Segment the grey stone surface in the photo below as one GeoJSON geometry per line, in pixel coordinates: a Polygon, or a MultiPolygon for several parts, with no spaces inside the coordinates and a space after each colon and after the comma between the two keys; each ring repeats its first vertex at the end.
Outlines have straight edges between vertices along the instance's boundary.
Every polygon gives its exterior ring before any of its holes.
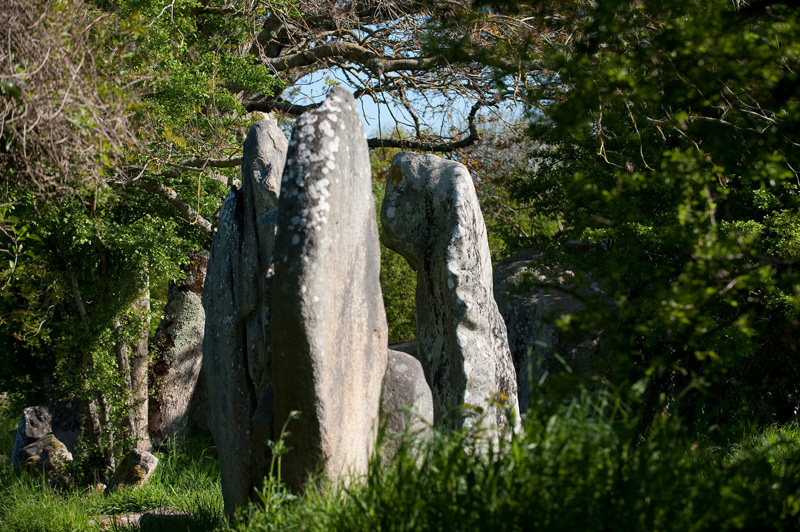
{"type": "Polygon", "coordinates": [[[153,357],[149,370],[149,386],[150,392],[148,426],[152,445],[156,448],[171,440],[182,442],[189,415],[190,404],[195,392],[202,365],[202,346],[205,323],[205,314],[202,304],[202,290],[209,257],[202,255],[192,255],[188,264],[184,266],[185,280],[180,283],[171,283],[164,317],[159,325],[150,348],[153,357]]]}
{"type": "Polygon", "coordinates": [[[188,415],[189,423],[193,424],[202,429],[209,429],[210,407],[206,382],[205,372],[201,366],[194,392],[190,401],[188,415]]]}
{"type": "Polygon", "coordinates": [[[10,458],[12,464],[17,467],[24,461],[22,449],[51,434],[66,447],[67,452],[71,455],[75,453],[75,447],[81,435],[81,416],[83,412],[83,404],[78,401],[55,401],[47,404],[25,408],[20,420],[10,458]]]}
{"type": "Polygon", "coordinates": [[[203,366],[209,405],[209,423],[219,454],[225,510],[229,517],[237,507],[247,504],[254,493],[254,488],[260,488],[269,466],[267,440],[271,439],[271,389],[269,327],[270,282],[269,275],[275,236],[275,210],[288,141],[272,119],[258,122],[251,129],[244,144],[241,190],[232,189],[221,208],[218,228],[213,238],[203,297],[206,320],[203,348],[203,366]]]}
{"type": "Polygon", "coordinates": [[[600,353],[600,333],[587,337],[564,339],[555,321],[566,315],[573,315],[583,310],[584,305],[569,292],[585,295],[599,292],[596,287],[580,285],[574,273],[565,261],[560,264],[541,253],[533,250],[525,250],[499,261],[494,272],[494,289],[496,300],[507,326],[509,345],[517,374],[520,408],[523,413],[528,409],[532,387],[548,375],[556,374],[565,370],[565,364],[576,373],[589,372],[600,353]]]}
{"type": "Polygon", "coordinates": [[[384,378],[380,410],[381,422],[386,424],[382,451],[382,459],[387,460],[393,456],[400,444],[399,436],[410,437],[412,441],[429,438],[432,434],[434,416],[432,395],[420,363],[416,358],[406,353],[389,349],[387,369],[384,378]]]}
{"type": "Polygon", "coordinates": [[[114,473],[107,486],[104,493],[108,495],[120,489],[125,488],[137,489],[146,483],[150,478],[154,472],[158,464],[158,458],[146,451],[138,449],[134,449],[127,454],[114,473]]]}
{"type": "Polygon", "coordinates": [[[89,522],[90,526],[103,530],[127,530],[131,529],[143,532],[150,530],[174,530],[179,531],[191,529],[193,522],[192,515],[188,512],[163,507],[149,510],[145,512],[116,515],[105,515],[92,518],[89,522]]]}
{"type": "Polygon", "coordinates": [[[51,433],[40,438],[19,450],[17,455],[20,460],[19,469],[35,470],[44,474],[49,485],[59,487],[66,487],[69,483],[69,479],[62,468],[65,464],[73,460],[73,455],[62,442],[51,433]]]}
{"type": "Polygon", "coordinates": [[[300,411],[300,418],[289,423],[287,443],[293,450],[283,457],[284,479],[292,489],[301,490],[308,474],[318,471],[334,481],[348,481],[366,474],[378,426],[381,386],[387,363],[387,328],[379,281],[380,253],[366,137],[351,93],[335,87],[321,106],[300,116],[293,129],[280,194],[273,292],[272,345],[275,392],[275,429],[279,430],[293,411],[300,411]]]}
{"type": "Polygon", "coordinates": [[[474,416],[482,410],[484,426],[505,426],[509,419],[494,399],[499,398],[518,412],[516,376],[508,346],[505,326],[493,297],[492,272],[486,229],[470,175],[463,165],[434,156],[400,152],[393,158],[381,211],[382,243],[404,256],[417,275],[416,295],[418,355],[432,390],[436,424],[457,428],[474,422],[474,416]],[[464,403],[478,408],[463,408],[464,403]]]}
{"type": "Polygon", "coordinates": [[[395,343],[389,344],[389,349],[395,351],[403,352],[417,359],[418,359],[417,352],[417,340],[405,340],[395,343]]]}

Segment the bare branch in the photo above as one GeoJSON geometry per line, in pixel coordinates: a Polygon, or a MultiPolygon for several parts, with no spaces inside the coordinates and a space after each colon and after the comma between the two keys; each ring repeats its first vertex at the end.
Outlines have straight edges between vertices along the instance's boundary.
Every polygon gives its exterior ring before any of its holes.
{"type": "Polygon", "coordinates": [[[186,160],[179,163],[173,166],[184,168],[233,168],[241,166],[241,157],[232,159],[222,160],[203,158],[198,158],[186,160]]]}
{"type": "Polygon", "coordinates": [[[87,25],[84,15],[87,10],[79,0],[67,11],[55,9],[51,2],[31,2],[24,0],[8,0],[0,4],[0,18],[4,23],[0,36],[0,81],[4,88],[0,103],[0,137],[5,148],[0,150],[0,175],[4,182],[11,181],[47,200],[66,190],[74,190],[95,180],[105,169],[103,162],[113,158],[128,147],[135,147],[137,143],[128,112],[128,103],[118,91],[100,90],[113,83],[112,75],[98,66],[95,59],[105,44],[87,29],[109,22],[101,15],[87,25]]]}
{"type": "MultiPolygon", "coordinates": [[[[281,98],[274,99],[256,98],[244,98],[243,105],[248,112],[257,111],[268,113],[275,111],[279,111],[294,116],[299,116],[307,111],[319,107],[320,103],[314,103],[306,105],[301,105],[289,102],[281,98]]],[[[396,91],[400,90],[401,85],[395,81],[387,84],[368,86],[357,89],[353,94],[356,100],[367,94],[372,94],[396,91]]]]}
{"type": "Polygon", "coordinates": [[[376,138],[368,139],[368,146],[371,148],[398,148],[418,151],[435,152],[452,152],[469,146],[473,144],[478,140],[479,136],[475,122],[476,115],[478,111],[484,104],[480,102],[473,105],[468,118],[469,131],[469,135],[463,139],[449,142],[437,140],[429,141],[424,140],[402,139],[384,139],[376,138]]]}
{"type": "Polygon", "coordinates": [[[445,63],[443,57],[422,57],[396,58],[381,56],[362,46],[352,43],[340,41],[336,41],[294,54],[272,58],[263,58],[262,62],[276,72],[281,72],[295,68],[312,65],[324,59],[339,57],[347,61],[351,61],[364,66],[377,76],[381,73],[408,70],[421,71],[433,69],[445,63]]]}
{"type": "Polygon", "coordinates": [[[293,116],[299,116],[305,112],[312,109],[317,108],[319,104],[300,105],[292,103],[282,99],[268,100],[261,99],[246,101],[243,105],[248,112],[257,111],[269,113],[277,110],[293,116]]]}

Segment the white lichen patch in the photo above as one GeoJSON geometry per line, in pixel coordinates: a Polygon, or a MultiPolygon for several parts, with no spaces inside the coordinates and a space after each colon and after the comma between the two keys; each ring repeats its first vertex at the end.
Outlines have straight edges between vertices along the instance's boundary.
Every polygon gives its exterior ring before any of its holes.
{"type": "Polygon", "coordinates": [[[330,122],[326,120],[324,120],[320,123],[319,128],[323,135],[327,137],[333,137],[335,133],[333,128],[330,122]]]}

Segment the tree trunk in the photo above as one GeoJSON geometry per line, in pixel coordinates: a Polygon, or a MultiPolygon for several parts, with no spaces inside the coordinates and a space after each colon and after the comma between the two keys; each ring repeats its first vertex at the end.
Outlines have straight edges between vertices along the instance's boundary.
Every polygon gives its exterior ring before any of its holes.
{"type": "Polygon", "coordinates": [[[104,446],[103,427],[100,414],[98,412],[97,401],[104,405],[106,414],[104,417],[107,419],[107,402],[104,396],[100,395],[99,401],[91,400],[86,401],[86,405],[87,427],[86,427],[89,443],[105,450],[103,456],[106,469],[101,475],[103,480],[107,479],[106,474],[115,470],[115,461],[113,453],[113,433],[111,440],[111,445],[104,446]]]}
{"type": "Polygon", "coordinates": [[[134,425],[135,448],[142,450],[150,450],[151,446],[148,429],[148,344],[150,324],[150,309],[149,278],[148,274],[143,274],[140,287],[141,291],[139,299],[133,304],[137,316],[141,321],[141,327],[138,334],[139,342],[134,346],[131,358],[131,371],[130,375],[132,395],[132,414],[134,425]]]}
{"type": "MultiPolygon", "coordinates": [[[[123,381],[124,393],[132,397],[133,391],[130,368],[130,364],[127,345],[121,337],[114,347],[118,370],[123,381]]],[[[126,430],[132,437],[136,432],[136,426],[132,409],[128,414],[126,430]]],[[[121,335],[123,326],[119,316],[111,327],[115,333],[121,335]]]]}
{"type": "Polygon", "coordinates": [[[100,392],[98,395],[100,408],[99,409],[99,420],[104,430],[105,441],[105,445],[103,446],[106,465],[108,469],[113,472],[116,469],[114,453],[114,427],[112,426],[107,399],[104,393],[100,392]]]}
{"type": "Polygon", "coordinates": [[[151,347],[149,421],[150,438],[155,447],[171,439],[182,442],[192,400],[195,393],[202,366],[202,345],[205,323],[205,315],[202,305],[202,292],[208,257],[203,255],[191,255],[189,264],[185,265],[186,281],[179,284],[171,283],[164,318],[159,325],[151,347]]]}

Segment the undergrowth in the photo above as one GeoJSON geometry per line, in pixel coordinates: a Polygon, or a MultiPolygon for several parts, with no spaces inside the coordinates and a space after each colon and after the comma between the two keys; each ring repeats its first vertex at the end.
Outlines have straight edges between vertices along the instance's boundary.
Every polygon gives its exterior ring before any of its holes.
{"type": "MultiPolygon", "coordinates": [[[[387,466],[375,459],[364,482],[353,482],[349,489],[320,481],[311,483],[305,493],[296,497],[274,478],[266,481],[259,504],[242,509],[231,524],[223,519],[216,452],[207,436],[196,434],[187,439],[187,447],[161,454],[159,467],[148,485],[136,491],[125,490],[108,497],[77,488],[56,492],[32,475],[15,476],[6,462],[0,469],[0,531],[97,530],[90,525],[91,516],[134,512],[165,506],[190,512],[194,517],[182,529],[254,531],[291,530],[389,531],[530,530],[640,531],[800,530],[800,429],[795,425],[765,427],[727,447],[716,447],[690,437],[677,421],[666,416],[642,438],[633,414],[610,393],[585,393],[560,405],[539,403],[525,421],[521,433],[493,445],[480,443],[481,433],[466,431],[437,434],[426,444],[403,444],[387,466]]],[[[4,418],[1,444],[6,448],[16,426],[4,418]]],[[[286,450],[278,441],[273,447],[279,456],[286,450]]]]}
{"type": "Polygon", "coordinates": [[[495,448],[483,444],[481,452],[472,452],[480,435],[466,431],[435,435],[430,445],[421,450],[417,444],[403,446],[388,468],[373,462],[364,488],[347,490],[340,487],[313,487],[300,499],[285,498],[275,483],[268,486],[273,502],[268,510],[249,509],[249,523],[240,523],[236,531],[286,530],[393,531],[529,531],[649,531],[800,530],[800,433],[796,426],[770,427],[725,450],[691,439],[677,421],[666,417],[644,437],[639,434],[635,417],[609,393],[586,394],[556,407],[540,404],[526,420],[523,431],[495,448]]]}

